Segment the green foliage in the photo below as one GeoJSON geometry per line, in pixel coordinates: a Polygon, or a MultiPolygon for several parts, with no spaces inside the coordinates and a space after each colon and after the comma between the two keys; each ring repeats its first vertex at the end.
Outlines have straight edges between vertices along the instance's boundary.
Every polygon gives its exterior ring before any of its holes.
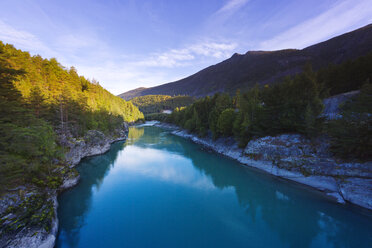
{"type": "Polygon", "coordinates": [[[16,77],[24,74],[24,71],[9,68],[9,63],[2,47],[0,47],[0,162],[0,181],[2,182],[0,192],[9,185],[27,182],[31,174],[46,168],[52,158],[58,158],[59,149],[56,143],[56,137],[50,124],[44,120],[38,118],[28,109],[26,104],[20,93],[14,86],[12,82],[16,77]]]}
{"type": "Polygon", "coordinates": [[[167,121],[174,123],[200,135],[206,135],[209,130],[214,138],[233,135],[239,142],[240,146],[244,147],[252,138],[285,133],[300,133],[312,138],[327,131],[332,141],[332,150],[337,156],[351,158],[370,159],[372,155],[372,91],[370,81],[372,77],[372,54],[338,65],[330,66],[315,73],[308,64],[304,69],[303,72],[292,78],[285,78],[282,82],[262,87],[256,86],[243,94],[238,90],[232,100],[228,95],[218,94],[198,100],[187,108],[177,109],[169,117],[167,121]],[[330,122],[324,127],[324,120],[320,118],[323,108],[322,99],[326,96],[359,89],[362,84],[368,82],[363,87],[359,96],[343,106],[342,118],[330,122]]]}
{"type": "Polygon", "coordinates": [[[162,113],[153,113],[149,114],[146,114],[145,116],[145,120],[147,121],[151,121],[155,120],[160,121],[166,121],[168,117],[168,114],[162,113]]]}
{"type": "Polygon", "coordinates": [[[93,129],[100,130],[106,133],[111,133],[122,127],[123,121],[133,122],[139,119],[143,119],[143,114],[133,104],[113,95],[104,89],[94,80],[90,81],[78,75],[74,67],[68,70],[63,67],[54,59],[47,60],[16,49],[11,45],[0,43],[0,182],[0,194],[10,187],[30,183],[43,188],[56,188],[61,184],[60,174],[56,169],[59,163],[63,163],[63,149],[59,146],[56,133],[63,134],[69,133],[76,137],[82,136],[89,130],[93,129]]]}
{"type": "Polygon", "coordinates": [[[354,60],[350,60],[340,65],[331,65],[319,71],[317,76],[319,81],[325,86],[330,95],[334,95],[354,90],[358,90],[362,85],[369,82],[371,83],[372,77],[372,53],[370,53],[365,56],[360,57],[354,60]]]}
{"type": "Polygon", "coordinates": [[[323,105],[319,95],[320,87],[316,80],[316,76],[309,66],[302,73],[292,79],[288,78],[281,84],[276,84],[271,87],[266,87],[262,92],[262,101],[264,105],[262,118],[259,120],[263,134],[275,135],[281,133],[296,132],[311,136],[314,132],[316,120],[322,111],[323,105]]]}
{"type": "Polygon", "coordinates": [[[214,138],[216,138],[220,135],[229,135],[224,133],[219,132],[218,127],[218,121],[221,114],[225,109],[232,108],[233,104],[232,100],[228,94],[216,94],[211,100],[210,106],[212,106],[212,108],[209,115],[208,121],[209,125],[209,129],[210,129],[214,138]]]}
{"type": "Polygon", "coordinates": [[[225,94],[217,94],[211,98],[207,97],[198,100],[190,106],[183,108],[176,108],[173,112],[167,119],[167,121],[172,122],[202,136],[206,135],[209,129],[212,133],[213,137],[216,138],[220,135],[230,135],[227,133],[219,132],[217,124],[220,115],[225,109],[233,107],[233,102],[229,95],[225,94]]]}
{"type": "Polygon", "coordinates": [[[301,133],[309,136],[315,136],[321,128],[321,121],[319,117],[323,107],[319,94],[322,88],[317,82],[315,73],[308,66],[301,74],[293,78],[288,78],[281,83],[276,84],[270,87],[266,86],[260,89],[258,85],[244,93],[237,91],[237,95],[232,98],[226,94],[216,94],[212,98],[208,97],[198,100],[193,104],[181,110],[176,110],[167,120],[172,122],[200,135],[205,135],[209,129],[215,139],[220,136],[230,136],[234,135],[239,142],[241,146],[245,146],[251,138],[269,135],[292,132],[301,133]]]}
{"type": "Polygon", "coordinates": [[[360,94],[345,104],[342,108],[342,118],[331,121],[328,125],[328,133],[331,138],[331,150],[338,156],[345,158],[356,158],[364,160],[372,159],[372,84],[365,84],[362,88],[360,94]]]}
{"type": "Polygon", "coordinates": [[[133,104],[113,95],[103,88],[94,80],[90,81],[77,74],[76,70],[73,66],[68,70],[62,66],[53,58],[49,60],[43,59],[39,56],[30,56],[29,52],[25,52],[15,49],[12,45],[0,43],[1,53],[8,66],[4,70],[4,75],[8,75],[10,72],[22,69],[23,76],[15,75],[8,81],[16,93],[7,92],[8,98],[12,95],[17,94],[23,98],[15,101],[19,102],[22,101],[26,107],[32,111],[36,117],[46,121],[61,132],[71,131],[74,136],[82,136],[87,130],[96,129],[106,132],[106,133],[120,127],[123,121],[134,122],[145,117],[133,104]]]}
{"type": "MultiPolygon", "coordinates": [[[[27,52],[15,49],[12,45],[0,43],[2,56],[6,58],[7,63],[9,64],[8,68],[16,69],[22,69],[25,73],[23,77],[18,77],[13,83],[24,98],[28,100],[30,105],[34,110],[37,115],[42,112],[43,115],[49,114],[48,119],[58,118],[56,116],[52,116],[61,104],[68,116],[70,104],[81,105],[80,108],[84,109],[84,113],[100,111],[102,118],[102,113],[107,112],[106,116],[112,115],[119,116],[124,120],[128,122],[133,122],[144,118],[142,113],[131,102],[127,102],[120,98],[115,96],[100,86],[98,82],[94,80],[91,81],[77,74],[76,70],[73,66],[68,70],[58,63],[56,59],[44,59],[39,56],[32,56],[27,52]],[[46,106],[50,111],[46,114],[41,108],[46,106]]],[[[104,119],[95,119],[91,122],[104,122],[104,119]]]]}
{"type": "Polygon", "coordinates": [[[187,96],[176,96],[172,97],[167,95],[145,95],[147,96],[142,96],[133,98],[131,101],[134,105],[138,107],[140,111],[144,113],[146,115],[155,113],[159,113],[163,110],[173,110],[176,108],[184,107],[189,105],[193,103],[194,101],[195,100],[191,97],[187,96]]]}
{"type": "Polygon", "coordinates": [[[262,134],[261,126],[260,120],[262,119],[263,111],[263,103],[260,94],[260,90],[257,84],[256,86],[244,94],[240,94],[240,92],[237,92],[238,95],[236,96],[237,102],[239,109],[238,113],[233,125],[233,132],[235,136],[239,141],[241,146],[245,145],[251,137],[257,136],[262,134]]]}
{"type": "Polygon", "coordinates": [[[217,123],[217,128],[218,132],[222,134],[227,136],[231,136],[233,132],[233,126],[235,118],[235,110],[231,108],[230,108],[223,110],[219,117],[217,123]]]}
{"type": "Polygon", "coordinates": [[[40,114],[42,114],[46,112],[47,105],[46,107],[45,100],[46,100],[39,86],[35,86],[31,88],[31,90],[30,94],[28,98],[29,107],[33,109],[36,116],[36,117],[40,117],[40,114]]]}

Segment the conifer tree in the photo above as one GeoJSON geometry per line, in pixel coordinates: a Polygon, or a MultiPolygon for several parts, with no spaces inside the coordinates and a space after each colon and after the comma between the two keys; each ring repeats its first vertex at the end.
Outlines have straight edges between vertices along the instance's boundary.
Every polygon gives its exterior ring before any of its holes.
{"type": "Polygon", "coordinates": [[[45,98],[39,86],[36,86],[31,89],[30,95],[28,99],[29,106],[33,109],[36,116],[36,117],[40,117],[41,113],[42,115],[44,110],[45,111],[46,106],[45,105],[45,98]]]}

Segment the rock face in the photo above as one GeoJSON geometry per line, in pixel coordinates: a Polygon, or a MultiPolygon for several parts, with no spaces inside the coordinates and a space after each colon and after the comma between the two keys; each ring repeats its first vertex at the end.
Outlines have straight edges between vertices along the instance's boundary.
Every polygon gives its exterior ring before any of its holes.
{"type": "Polygon", "coordinates": [[[340,180],[339,183],[340,190],[342,195],[345,200],[361,206],[370,209],[372,209],[372,180],[371,178],[367,179],[355,177],[350,177],[352,178],[347,178],[344,180],[340,180]]]}
{"type": "Polygon", "coordinates": [[[276,137],[272,137],[268,136],[260,139],[250,141],[243,152],[248,155],[250,154],[255,157],[260,157],[260,159],[269,160],[274,160],[280,157],[284,158],[293,157],[298,157],[311,156],[316,153],[315,149],[311,145],[311,143],[300,135],[293,134],[291,135],[281,135],[276,137]]]}
{"type": "Polygon", "coordinates": [[[298,134],[285,134],[274,137],[269,136],[250,141],[244,150],[245,155],[257,160],[270,161],[278,167],[291,171],[298,171],[304,174],[338,177],[351,177],[372,178],[372,162],[360,163],[347,163],[340,161],[336,161],[328,151],[327,139],[311,141],[298,134]]]}
{"type": "Polygon", "coordinates": [[[350,99],[351,98],[357,95],[361,91],[352,91],[350,92],[349,92],[337,95],[324,99],[323,103],[325,107],[323,111],[323,112],[322,116],[329,120],[337,119],[341,117],[340,112],[340,105],[344,103],[350,99]]]}
{"type": "MultiPolygon", "coordinates": [[[[58,229],[57,207],[58,207],[57,197],[58,193],[74,186],[78,183],[80,176],[78,175],[66,175],[63,179],[62,185],[56,190],[49,190],[47,189],[45,193],[48,195],[48,201],[52,202],[53,206],[54,216],[51,222],[50,230],[48,231],[41,227],[25,227],[19,231],[10,233],[6,233],[0,230],[0,248],[6,247],[19,248],[34,248],[38,247],[43,248],[51,248],[55,246],[58,229]]],[[[98,155],[104,153],[110,149],[110,144],[117,141],[126,139],[128,130],[128,124],[124,122],[122,129],[116,130],[112,136],[108,136],[99,131],[93,130],[88,131],[85,136],[79,139],[73,137],[68,132],[65,135],[59,134],[60,144],[69,149],[65,156],[66,161],[73,167],[79,163],[82,158],[89,156],[98,155]]],[[[0,218],[9,207],[16,207],[33,195],[41,192],[36,192],[38,189],[27,186],[21,186],[10,193],[4,196],[0,200],[0,218]]]]}
{"type": "MultiPolygon", "coordinates": [[[[0,242],[0,247],[9,247],[13,248],[24,247],[54,247],[55,242],[58,229],[57,206],[58,208],[57,196],[57,192],[54,190],[48,190],[43,194],[47,194],[47,198],[45,204],[47,206],[47,202],[51,202],[52,212],[54,216],[51,221],[50,230],[46,232],[45,228],[32,226],[31,227],[25,226],[20,230],[15,233],[13,232],[5,232],[1,231],[0,242]]],[[[3,215],[6,210],[10,207],[16,208],[20,206],[23,202],[31,200],[33,196],[39,195],[40,193],[37,189],[28,187],[19,187],[17,192],[8,194],[0,200],[0,215],[3,215]]],[[[12,217],[18,217],[12,213],[6,216],[2,219],[8,219],[10,222],[12,217]]]]}
{"type": "Polygon", "coordinates": [[[214,140],[210,137],[206,137],[200,138],[176,126],[162,123],[158,123],[154,125],[172,130],[172,134],[186,138],[207,148],[234,159],[241,163],[264,171],[273,175],[313,187],[324,192],[329,196],[341,203],[349,202],[372,210],[372,161],[364,163],[338,161],[332,157],[328,150],[327,139],[322,139],[311,141],[300,135],[296,134],[286,134],[273,137],[268,136],[250,141],[244,149],[239,148],[237,142],[232,138],[221,138],[214,140]]]}
{"type": "Polygon", "coordinates": [[[116,130],[115,136],[107,136],[103,133],[96,130],[92,130],[88,131],[86,135],[82,139],[78,139],[71,137],[62,136],[60,143],[65,145],[70,150],[66,153],[65,157],[68,163],[75,165],[79,163],[82,158],[107,152],[110,148],[110,144],[116,141],[122,140],[126,138],[126,132],[128,131],[128,127],[126,123],[125,123],[122,130],[116,130]]]}

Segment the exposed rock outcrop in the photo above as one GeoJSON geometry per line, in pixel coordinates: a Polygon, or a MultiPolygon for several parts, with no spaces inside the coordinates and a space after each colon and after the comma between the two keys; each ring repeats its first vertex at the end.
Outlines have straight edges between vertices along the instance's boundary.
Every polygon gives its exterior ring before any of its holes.
{"type": "MultiPolygon", "coordinates": [[[[58,224],[57,209],[58,205],[57,198],[58,193],[76,185],[80,179],[80,175],[73,173],[68,173],[63,176],[63,181],[57,190],[44,189],[42,193],[38,188],[29,185],[23,186],[13,189],[12,193],[7,194],[0,199],[0,213],[1,221],[17,220],[18,218],[15,214],[6,212],[10,207],[14,209],[22,206],[25,202],[29,202],[32,196],[37,196],[42,195],[45,202],[40,211],[48,211],[44,205],[51,204],[49,210],[53,212],[49,215],[52,216],[50,226],[46,229],[45,227],[27,226],[15,231],[7,232],[4,230],[0,230],[0,248],[6,247],[19,248],[32,248],[36,247],[45,248],[51,248],[55,246],[58,229],[58,224]]],[[[90,156],[102,154],[110,149],[110,144],[117,141],[127,139],[128,124],[124,123],[122,129],[116,131],[111,135],[106,135],[100,131],[92,130],[88,131],[84,137],[78,139],[73,137],[67,132],[64,134],[59,134],[60,142],[69,151],[65,154],[65,158],[70,167],[73,167],[79,163],[82,158],[90,156]]]]}
{"type": "Polygon", "coordinates": [[[189,133],[185,130],[173,125],[161,123],[154,124],[164,128],[170,129],[172,134],[186,138],[216,152],[236,160],[243,164],[262,170],[273,175],[277,176],[310,186],[324,192],[341,203],[347,201],[352,203],[372,210],[372,161],[364,163],[340,161],[332,157],[328,150],[327,139],[320,139],[315,141],[311,141],[300,135],[296,134],[286,134],[273,137],[268,136],[250,141],[244,149],[238,147],[237,142],[232,138],[221,138],[214,140],[210,137],[205,137],[201,138],[189,133]]]}
{"type": "Polygon", "coordinates": [[[58,205],[57,198],[57,192],[54,190],[46,190],[42,192],[36,188],[28,187],[20,187],[16,192],[8,194],[0,200],[0,216],[7,214],[1,219],[7,222],[17,222],[22,226],[15,231],[9,231],[1,230],[0,241],[0,247],[18,248],[21,247],[54,247],[55,242],[58,229],[57,209],[58,205]],[[34,214],[37,215],[53,216],[47,228],[44,226],[37,226],[33,225],[29,226],[23,226],[19,219],[19,214],[18,209],[22,209],[25,208],[27,210],[37,204],[42,204],[41,208],[37,210],[34,214]],[[8,213],[9,206],[15,209],[12,213],[8,213]]]}
{"type": "Polygon", "coordinates": [[[353,91],[337,95],[324,99],[323,103],[325,107],[323,111],[322,116],[329,120],[337,119],[341,117],[340,112],[340,106],[347,101],[353,97],[360,93],[360,91],[356,90],[357,91],[353,91]]]}
{"type": "Polygon", "coordinates": [[[107,152],[110,148],[110,144],[114,142],[126,139],[126,134],[128,131],[128,124],[124,122],[122,129],[115,130],[112,135],[106,135],[100,131],[94,130],[89,130],[84,137],[80,138],[75,138],[67,132],[67,134],[60,134],[60,142],[63,146],[67,147],[68,151],[65,155],[66,161],[73,166],[79,163],[82,158],[107,152]]]}

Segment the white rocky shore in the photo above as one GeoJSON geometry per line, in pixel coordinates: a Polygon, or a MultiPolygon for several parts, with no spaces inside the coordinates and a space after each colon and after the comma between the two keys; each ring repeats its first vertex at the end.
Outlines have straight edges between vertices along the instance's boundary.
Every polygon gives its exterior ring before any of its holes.
{"type": "Polygon", "coordinates": [[[182,129],[174,125],[158,122],[153,125],[171,130],[172,134],[192,140],[192,141],[216,152],[236,160],[245,165],[256,168],[276,176],[297,182],[319,190],[341,203],[349,202],[362,207],[372,210],[372,161],[364,163],[351,162],[349,163],[337,160],[328,152],[328,146],[326,140],[311,141],[297,134],[287,134],[274,137],[265,137],[250,141],[244,149],[238,147],[237,142],[232,138],[221,138],[214,140],[210,137],[205,137],[201,138],[182,129]]]}
{"type": "MultiPolygon", "coordinates": [[[[56,190],[48,190],[45,192],[48,196],[47,202],[52,202],[54,214],[50,230],[48,231],[40,227],[25,227],[16,233],[8,234],[0,232],[0,248],[6,247],[13,248],[50,248],[54,247],[58,231],[58,221],[57,212],[58,204],[57,197],[59,193],[78,184],[81,175],[76,174],[76,175],[65,177],[61,186],[56,190]]],[[[102,132],[94,130],[88,131],[86,135],[80,139],[73,138],[69,135],[60,135],[59,137],[62,144],[69,149],[65,156],[66,160],[71,168],[75,166],[80,162],[82,158],[102,154],[109,150],[111,144],[117,141],[124,140],[127,138],[128,126],[125,122],[122,130],[117,130],[115,137],[106,136],[102,132]]],[[[21,186],[14,190],[0,199],[0,216],[11,206],[17,206],[30,197],[38,193],[36,188],[25,186],[21,186]]]]}

